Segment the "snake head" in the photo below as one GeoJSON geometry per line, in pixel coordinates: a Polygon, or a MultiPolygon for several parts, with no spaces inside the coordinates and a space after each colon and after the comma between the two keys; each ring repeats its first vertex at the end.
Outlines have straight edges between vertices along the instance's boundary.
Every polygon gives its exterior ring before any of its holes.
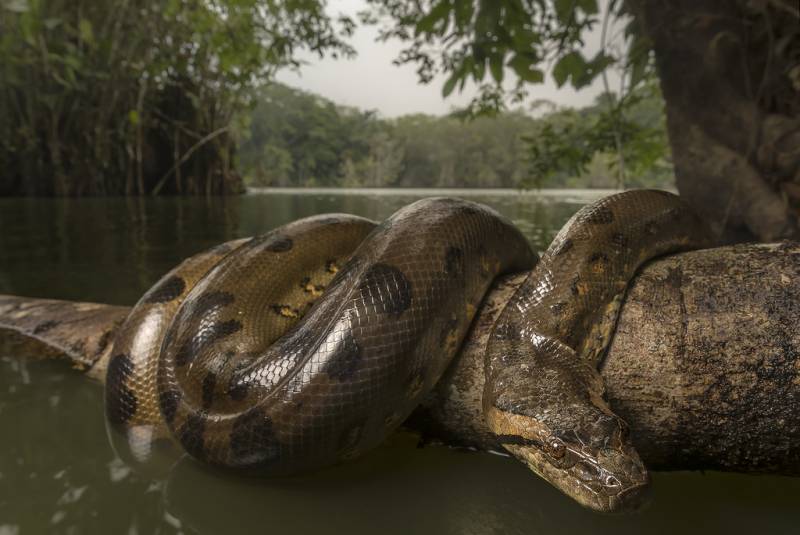
{"type": "Polygon", "coordinates": [[[591,419],[587,419],[589,407],[577,406],[553,419],[547,415],[533,417],[492,408],[487,415],[490,423],[504,447],[531,469],[558,489],[584,506],[600,512],[615,513],[635,510],[645,502],[649,483],[649,474],[629,440],[626,423],[618,417],[598,409],[591,419]]]}

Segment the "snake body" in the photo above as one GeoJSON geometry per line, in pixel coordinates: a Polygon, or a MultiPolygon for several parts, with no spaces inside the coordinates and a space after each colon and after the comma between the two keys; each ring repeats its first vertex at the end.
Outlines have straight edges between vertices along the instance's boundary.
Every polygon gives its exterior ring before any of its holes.
{"type": "Polygon", "coordinates": [[[153,438],[169,433],[190,455],[207,463],[269,474],[295,473],[350,459],[373,447],[398,426],[440,378],[456,352],[485,293],[499,274],[534,269],[500,316],[487,349],[484,406],[487,424],[509,451],[568,495],[597,510],[618,510],[634,500],[647,482],[647,472],[629,442],[625,425],[605,404],[597,366],[610,337],[626,285],[640,264],[656,255],[705,245],[699,220],[677,196],[652,190],[617,194],[583,209],[568,223],[539,262],[521,233],[498,213],[477,203],[445,198],[424,199],[403,208],[379,225],[358,217],[341,215],[317,216],[288,224],[260,237],[228,243],[192,257],[163,277],[135,306],[116,339],[106,381],[106,413],[111,427],[123,432],[134,456],[145,456],[153,438]]]}

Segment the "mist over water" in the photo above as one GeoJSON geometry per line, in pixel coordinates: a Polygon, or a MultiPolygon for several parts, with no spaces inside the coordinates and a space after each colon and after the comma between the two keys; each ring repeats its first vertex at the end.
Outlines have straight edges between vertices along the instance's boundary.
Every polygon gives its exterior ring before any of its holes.
{"type": "MultiPolygon", "coordinates": [[[[800,519],[800,478],[710,473],[655,473],[652,503],[643,512],[628,516],[601,516],[580,508],[511,458],[438,447],[417,448],[417,436],[402,431],[359,461],[302,477],[267,480],[235,476],[208,469],[184,458],[158,480],[137,472],[117,459],[107,440],[102,407],[102,389],[61,362],[24,359],[13,343],[0,344],[0,535],[23,533],[409,533],[437,534],[668,533],[796,532],[800,519]]],[[[304,216],[328,212],[352,213],[379,220],[421,196],[453,195],[488,204],[516,223],[538,251],[544,249],[561,226],[581,205],[609,192],[585,191],[522,193],[516,191],[418,190],[268,190],[232,198],[82,199],[0,199],[0,293],[131,305],[165,272],[193,253],[223,241],[263,233],[276,226],[304,216]]]]}

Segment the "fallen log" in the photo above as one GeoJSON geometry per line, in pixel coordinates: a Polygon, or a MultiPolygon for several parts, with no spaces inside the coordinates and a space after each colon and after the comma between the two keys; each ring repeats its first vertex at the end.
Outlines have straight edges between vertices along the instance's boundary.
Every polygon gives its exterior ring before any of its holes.
{"type": "MultiPolygon", "coordinates": [[[[744,245],[691,252],[659,259],[644,267],[629,288],[614,337],[601,370],[611,407],[629,423],[635,445],[650,468],[660,470],[708,469],[789,474],[800,473],[800,303],[800,243],[744,245]]],[[[406,423],[408,427],[420,431],[425,439],[489,450],[502,450],[484,425],[480,403],[483,386],[483,349],[497,314],[525,275],[501,279],[486,299],[459,356],[436,389],[406,423]]],[[[115,332],[127,313],[127,307],[0,296],[0,329],[21,335],[36,347],[19,346],[18,353],[40,353],[43,345],[64,356],[93,378],[102,380],[115,332]]]]}

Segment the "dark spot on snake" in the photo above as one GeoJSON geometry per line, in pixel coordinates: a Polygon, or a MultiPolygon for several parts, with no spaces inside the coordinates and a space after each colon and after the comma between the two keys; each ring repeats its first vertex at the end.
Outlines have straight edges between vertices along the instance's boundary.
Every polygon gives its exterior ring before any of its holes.
{"type": "Polygon", "coordinates": [[[459,201],[454,199],[442,199],[443,202],[453,203],[457,203],[456,209],[458,213],[466,215],[472,217],[479,215],[481,215],[483,211],[476,206],[472,204],[468,204],[463,201],[459,201]]]}
{"type": "Polygon", "coordinates": [[[335,260],[334,259],[330,259],[326,261],[325,266],[325,270],[329,273],[335,274],[339,271],[339,267],[337,265],[335,260]]]}
{"type": "Polygon", "coordinates": [[[526,446],[543,447],[544,445],[541,441],[533,439],[526,438],[518,435],[502,434],[503,435],[496,435],[496,438],[500,444],[507,445],[519,445],[526,446]]]}
{"type": "Polygon", "coordinates": [[[202,460],[205,458],[204,445],[204,436],[206,417],[203,413],[190,415],[178,431],[178,438],[187,453],[198,459],[202,460]]]}
{"type": "Polygon", "coordinates": [[[272,252],[285,252],[291,250],[293,246],[293,241],[291,238],[284,236],[276,236],[271,240],[269,241],[265,247],[266,250],[272,252]]]}
{"type": "Polygon", "coordinates": [[[216,379],[217,377],[215,373],[209,371],[204,378],[202,384],[202,407],[205,409],[211,408],[210,407],[213,402],[214,395],[214,391],[216,384],[216,379]]]}
{"type": "Polygon", "coordinates": [[[681,208],[677,207],[673,207],[668,210],[666,215],[670,220],[675,221],[679,220],[683,216],[685,212],[681,208]]]}
{"type": "Polygon", "coordinates": [[[449,246],[445,253],[445,259],[444,263],[445,267],[445,273],[453,277],[461,277],[464,273],[464,263],[463,252],[459,247],[449,246]]]}
{"type": "Polygon", "coordinates": [[[230,439],[230,448],[234,464],[238,466],[249,466],[266,463],[278,457],[278,446],[271,419],[260,409],[252,409],[237,417],[233,424],[230,439]]]}
{"type": "Polygon", "coordinates": [[[567,238],[560,243],[553,252],[553,256],[558,256],[563,254],[567,252],[573,248],[574,243],[571,239],[567,238]]]}
{"type": "Polygon", "coordinates": [[[185,289],[186,285],[185,281],[181,278],[176,276],[171,276],[157,283],[145,296],[143,300],[144,303],[164,303],[172,301],[181,295],[185,289]]]}
{"type": "Polygon", "coordinates": [[[388,264],[376,263],[369,268],[364,274],[359,289],[365,304],[374,307],[375,311],[398,315],[410,307],[412,299],[411,290],[411,284],[407,277],[397,268],[388,264]]]}
{"type": "Polygon", "coordinates": [[[232,373],[228,384],[227,393],[233,401],[243,401],[247,396],[249,388],[248,384],[243,379],[243,374],[249,365],[248,361],[242,361],[237,364],[236,367],[232,373]]]}
{"type": "Polygon", "coordinates": [[[599,252],[594,252],[589,258],[589,262],[593,264],[603,264],[608,262],[609,258],[605,253],[599,252]]]}
{"type": "Polygon", "coordinates": [[[214,323],[206,328],[201,330],[183,344],[175,355],[175,364],[179,366],[184,366],[193,360],[204,348],[225,337],[235,333],[241,330],[242,324],[237,320],[230,320],[223,322],[214,323]]]}
{"type": "Polygon", "coordinates": [[[107,370],[106,407],[107,418],[112,424],[121,425],[127,422],[136,412],[138,405],[138,400],[134,392],[128,387],[127,382],[134,370],[134,365],[131,359],[125,354],[118,354],[110,359],[107,370]]]}
{"type": "Polygon", "coordinates": [[[345,333],[341,344],[338,348],[335,358],[331,359],[326,370],[328,376],[336,380],[343,381],[351,377],[355,372],[362,359],[362,350],[349,331],[345,333]]]}
{"type": "Polygon", "coordinates": [[[175,417],[181,397],[181,392],[174,389],[163,391],[159,397],[159,405],[161,413],[168,424],[171,424],[175,417]]]}
{"type": "Polygon", "coordinates": [[[41,323],[36,326],[33,331],[33,334],[40,334],[45,332],[59,325],[60,323],[59,321],[49,320],[41,323]]]}
{"type": "Polygon", "coordinates": [[[187,315],[194,320],[198,320],[203,318],[209,314],[212,310],[217,310],[229,305],[235,301],[234,295],[228,292],[222,291],[212,291],[201,294],[183,307],[185,311],[182,315],[183,318],[187,315]]]}
{"type": "Polygon", "coordinates": [[[645,232],[650,235],[654,235],[658,233],[659,229],[659,226],[654,222],[650,222],[645,225],[645,232]]]}
{"type": "Polygon", "coordinates": [[[613,211],[606,206],[597,206],[586,216],[584,220],[586,223],[598,225],[604,225],[612,223],[615,219],[613,211]]]}
{"type": "Polygon", "coordinates": [[[628,245],[629,241],[627,237],[623,234],[618,232],[611,235],[611,243],[618,248],[622,248],[628,245]]]}

